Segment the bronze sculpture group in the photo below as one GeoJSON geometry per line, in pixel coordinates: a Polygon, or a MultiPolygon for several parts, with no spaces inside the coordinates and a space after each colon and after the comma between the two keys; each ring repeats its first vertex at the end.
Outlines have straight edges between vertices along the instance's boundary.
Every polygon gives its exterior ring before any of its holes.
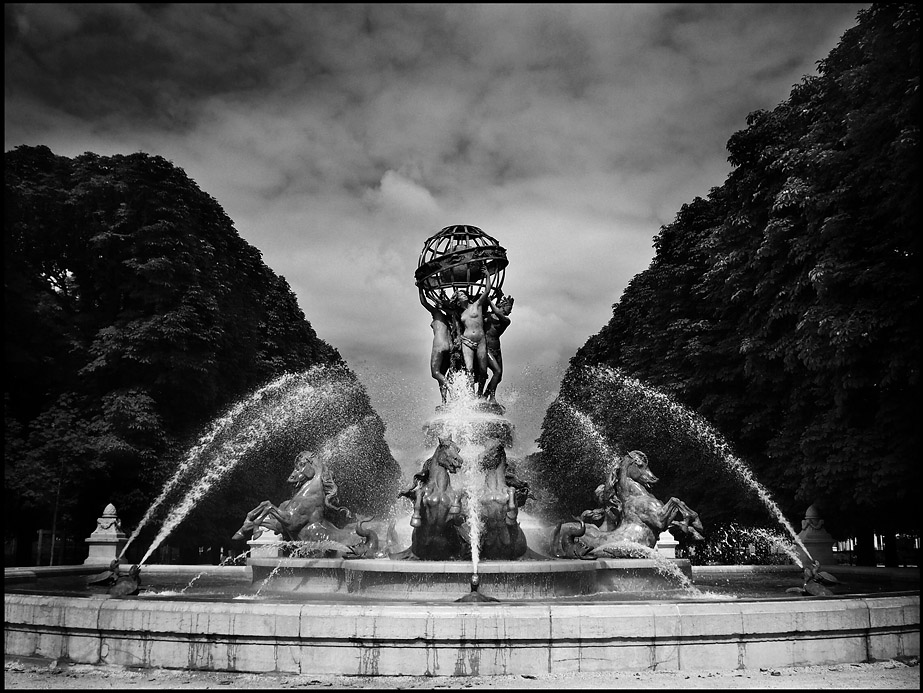
{"type": "Polygon", "coordinates": [[[502,379],[502,354],[500,346],[500,337],[509,325],[514,299],[497,290],[496,296],[492,296],[493,278],[486,263],[481,263],[478,275],[486,278],[485,287],[480,292],[467,288],[458,289],[451,299],[430,305],[421,289],[420,302],[430,312],[433,341],[430,362],[430,373],[438,383],[443,403],[448,400],[448,373],[452,370],[463,370],[467,375],[472,391],[479,397],[494,401],[497,387],[502,379]]]}
{"type": "MultiPolygon", "coordinates": [[[[408,487],[397,495],[413,502],[411,546],[398,550],[393,521],[386,530],[382,524],[356,519],[352,512],[336,504],[337,486],[326,466],[306,452],[299,454],[289,481],[295,490],[292,498],[277,506],[266,500],[249,513],[234,538],[257,537],[265,530],[275,531],[284,541],[316,546],[323,556],[433,560],[466,560],[473,556],[472,520],[478,519],[478,555],[485,560],[514,560],[538,555],[529,548],[519,522],[519,511],[532,496],[528,483],[518,478],[504,448],[510,441],[501,441],[488,428],[476,434],[474,472],[481,477],[476,498],[453,480],[465,463],[459,446],[450,435],[440,435],[434,453],[425,460],[408,487]],[[382,545],[378,536],[387,531],[387,541],[382,545]]],[[[433,339],[429,371],[438,383],[444,405],[449,397],[451,372],[465,373],[470,392],[495,415],[505,411],[495,400],[497,387],[504,375],[500,339],[510,323],[513,298],[501,292],[506,263],[505,250],[474,226],[447,227],[426,242],[415,277],[422,306],[430,313],[433,339]]],[[[547,558],[594,558],[605,553],[606,547],[619,542],[629,542],[653,548],[661,531],[672,528],[700,541],[702,526],[696,514],[675,497],[662,504],[649,491],[656,481],[643,452],[633,451],[615,461],[608,478],[595,490],[599,507],[582,513],[574,522],[560,522],[551,535],[547,558]]]]}

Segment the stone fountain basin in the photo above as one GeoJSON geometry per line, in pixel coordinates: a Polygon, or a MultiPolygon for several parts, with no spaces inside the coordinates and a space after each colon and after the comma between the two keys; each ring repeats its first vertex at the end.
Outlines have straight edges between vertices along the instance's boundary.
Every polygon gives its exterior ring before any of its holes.
{"type": "MultiPolygon", "coordinates": [[[[435,602],[311,595],[295,602],[169,597],[113,599],[104,594],[82,596],[10,592],[5,593],[5,650],[8,655],[66,658],[78,663],[226,671],[358,675],[496,675],[647,670],[707,671],[799,666],[870,661],[918,656],[920,623],[919,574],[916,570],[916,589],[900,593],[854,594],[823,598],[781,596],[770,599],[685,600],[668,595],[649,600],[599,601],[592,597],[485,603],[435,602]]],[[[146,566],[152,583],[157,573],[180,574],[183,583],[205,569],[207,576],[227,572],[244,585],[249,568],[146,566]]],[[[20,569],[20,579],[33,587],[65,569],[20,569]]],[[[71,575],[85,575],[100,568],[71,569],[71,575]]]]}

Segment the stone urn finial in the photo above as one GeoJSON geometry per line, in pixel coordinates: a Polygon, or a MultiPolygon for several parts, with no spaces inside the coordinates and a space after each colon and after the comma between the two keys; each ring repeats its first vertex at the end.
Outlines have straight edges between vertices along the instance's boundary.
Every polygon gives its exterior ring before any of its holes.
{"type": "Polygon", "coordinates": [[[89,546],[88,556],[83,564],[101,564],[108,565],[114,559],[118,559],[120,552],[127,542],[127,535],[122,531],[116,508],[110,503],[104,508],[102,516],[98,518],[96,528],[85,541],[89,546]]]}

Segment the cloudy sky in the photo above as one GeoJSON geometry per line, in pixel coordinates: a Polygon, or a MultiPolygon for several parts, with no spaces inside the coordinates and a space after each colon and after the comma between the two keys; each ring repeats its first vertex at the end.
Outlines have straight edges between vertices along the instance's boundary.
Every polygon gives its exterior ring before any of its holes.
{"type": "Polygon", "coordinates": [[[286,278],[318,335],[336,347],[362,379],[386,424],[392,449],[400,461],[420,454],[421,427],[440,400],[427,366],[432,336],[428,315],[419,304],[412,276],[425,240],[449,224],[474,224],[499,240],[510,260],[503,289],[517,300],[502,346],[507,373],[498,393],[518,431],[514,455],[530,451],[569,357],[610,319],[612,306],[632,277],[647,268],[653,256],[652,239],[683,205],[723,183],[729,171],[725,143],[753,110],[774,108],[829,52],[867,4],[334,4],[27,4],[5,3],[5,152],[19,145],[46,145],[58,155],[151,153],[173,161],[224,208],[242,237],[260,250],[267,265],[286,278]]]}

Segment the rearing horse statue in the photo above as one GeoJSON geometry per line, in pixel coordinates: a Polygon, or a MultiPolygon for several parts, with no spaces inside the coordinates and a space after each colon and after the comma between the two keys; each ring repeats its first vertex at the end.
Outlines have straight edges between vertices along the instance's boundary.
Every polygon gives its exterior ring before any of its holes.
{"type": "MultiPolygon", "coordinates": [[[[513,475],[509,473],[506,452],[500,440],[491,439],[480,459],[479,467],[484,474],[484,486],[480,498],[479,509],[484,528],[481,534],[480,553],[482,558],[490,560],[515,560],[523,556],[528,548],[526,539],[518,520],[517,488],[509,483],[513,475]]],[[[528,496],[528,484],[520,484],[526,488],[524,493],[528,496]]],[[[521,498],[523,504],[526,498],[521,498]]]]}
{"type": "Polygon", "coordinates": [[[463,463],[458,446],[451,438],[440,438],[434,454],[424,462],[421,472],[415,475],[415,486],[399,495],[413,497],[414,509],[411,524],[413,530],[411,547],[397,554],[392,554],[392,559],[416,558],[426,560],[448,560],[463,557],[464,544],[458,530],[462,521],[460,493],[452,488],[450,474],[456,473],[463,463]]]}
{"type": "Polygon", "coordinates": [[[234,534],[233,539],[244,539],[248,533],[253,533],[253,539],[258,538],[264,529],[275,531],[288,541],[328,539],[339,541],[353,537],[358,541],[358,536],[350,530],[340,529],[325,519],[325,514],[346,512],[347,517],[351,517],[350,511],[334,504],[339,489],[324,462],[313,460],[308,452],[304,451],[298,455],[293,471],[287,481],[296,489],[293,497],[277,506],[267,499],[248,513],[242,527],[234,534]]]}
{"type": "MultiPolygon", "coordinates": [[[[631,542],[654,548],[660,533],[671,527],[676,528],[687,534],[694,540],[703,540],[701,533],[704,529],[698,515],[682,501],[672,496],[665,504],[653,496],[649,489],[660,480],[650,471],[647,457],[643,452],[635,450],[622,457],[602,488],[597,490],[597,497],[604,502],[605,515],[612,518],[618,517],[618,525],[612,530],[603,522],[603,528],[588,525],[586,535],[581,538],[581,542],[593,548],[616,542],[631,542]]],[[[598,511],[583,513],[583,519],[591,519],[598,511]]]]}

